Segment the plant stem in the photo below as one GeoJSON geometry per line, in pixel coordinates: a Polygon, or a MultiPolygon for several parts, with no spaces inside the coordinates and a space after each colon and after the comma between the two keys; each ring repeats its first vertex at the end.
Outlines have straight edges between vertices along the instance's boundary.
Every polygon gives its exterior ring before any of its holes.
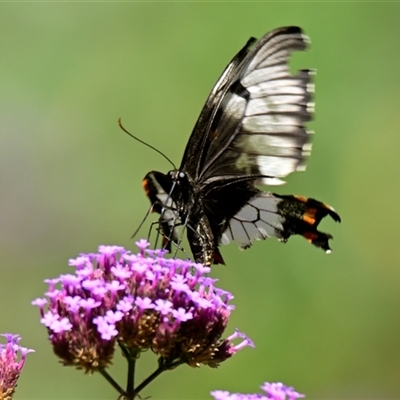
{"type": "Polygon", "coordinates": [[[127,360],[128,364],[128,370],[127,383],[126,392],[128,396],[129,399],[134,399],[134,380],[135,374],[136,358],[129,357],[127,360]]]}
{"type": "Polygon", "coordinates": [[[124,356],[128,359],[130,356],[129,350],[127,348],[121,341],[118,341],[118,344],[124,356]]]}
{"type": "Polygon", "coordinates": [[[181,360],[169,363],[165,363],[161,358],[159,362],[159,367],[148,377],[140,384],[139,384],[133,392],[133,396],[132,399],[134,399],[140,392],[142,390],[157,377],[163,372],[174,368],[185,362],[181,360]]]}
{"type": "Polygon", "coordinates": [[[136,361],[140,352],[137,348],[128,348],[124,343],[119,341],[118,344],[123,354],[126,359],[128,364],[127,381],[126,392],[127,400],[134,399],[134,385],[135,373],[136,361]]]}
{"type": "Polygon", "coordinates": [[[121,396],[126,396],[126,393],[121,387],[111,376],[105,369],[99,369],[100,374],[116,389],[121,396]]]}

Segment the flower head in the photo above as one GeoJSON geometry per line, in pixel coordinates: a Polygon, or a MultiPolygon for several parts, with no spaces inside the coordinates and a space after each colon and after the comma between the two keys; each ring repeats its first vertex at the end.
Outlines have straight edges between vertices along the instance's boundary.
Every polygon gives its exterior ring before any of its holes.
{"type": "Polygon", "coordinates": [[[5,337],[8,343],[4,344],[0,343],[0,399],[5,400],[11,400],[15,390],[20,373],[25,363],[26,356],[29,352],[33,352],[34,350],[19,346],[18,343],[21,339],[19,335],[9,334],[2,334],[1,336],[5,337]]]}
{"type": "Polygon", "coordinates": [[[212,392],[211,393],[215,400],[294,400],[305,397],[304,395],[297,392],[291,387],[287,387],[282,383],[270,383],[266,382],[260,387],[264,390],[265,394],[252,394],[230,393],[226,391],[217,390],[212,392]]]}
{"type": "Polygon", "coordinates": [[[72,365],[90,372],[106,367],[111,363],[116,343],[128,350],[131,355],[150,349],[159,356],[164,365],[184,363],[194,366],[204,364],[214,367],[234,354],[245,345],[253,345],[249,338],[237,332],[226,339],[221,339],[233,307],[229,302],[233,297],[230,293],[214,287],[215,281],[203,275],[211,270],[203,265],[177,259],[164,259],[164,251],[148,251],[149,242],[142,240],[137,243],[139,254],[133,254],[121,247],[113,246],[100,246],[97,254],[83,254],[69,263],[75,268],[75,274],[62,275],[56,280],[47,280],[49,288],[45,299],[36,299],[33,304],[39,306],[42,317],[41,321],[46,327],[55,352],[65,365],[72,365]],[[237,338],[242,341],[234,346],[232,341],[237,338]]]}

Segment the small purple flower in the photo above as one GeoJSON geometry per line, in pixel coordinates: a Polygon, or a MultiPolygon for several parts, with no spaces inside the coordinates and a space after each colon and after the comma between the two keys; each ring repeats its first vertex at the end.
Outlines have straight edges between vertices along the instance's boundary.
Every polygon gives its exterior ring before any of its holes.
{"type": "Polygon", "coordinates": [[[115,326],[113,323],[109,323],[105,317],[99,316],[93,319],[93,323],[97,325],[97,329],[100,334],[102,339],[109,340],[116,336],[117,336],[118,332],[115,328],[115,326]]]}
{"type": "Polygon", "coordinates": [[[178,310],[173,310],[172,313],[173,315],[177,320],[182,322],[187,321],[193,318],[193,314],[190,311],[188,312],[183,308],[180,307],[178,310]]]}
{"type": "Polygon", "coordinates": [[[74,266],[80,269],[86,266],[88,262],[89,263],[90,263],[90,259],[85,255],[84,256],[78,257],[75,259],[71,259],[69,260],[69,264],[70,266],[74,266]]]}
{"type": "Polygon", "coordinates": [[[236,352],[242,348],[246,346],[249,346],[255,348],[255,346],[251,339],[248,337],[243,333],[238,331],[236,327],[235,332],[235,333],[229,336],[226,340],[230,342],[237,338],[239,338],[244,339],[240,343],[232,347],[231,346],[231,351],[236,352]]]}
{"type": "Polygon", "coordinates": [[[18,379],[25,362],[27,353],[34,352],[34,350],[19,346],[18,343],[20,339],[19,335],[7,334],[2,334],[1,336],[5,337],[8,343],[4,344],[0,343],[0,399],[6,400],[11,399],[15,391],[18,379]]]}
{"type": "Polygon", "coordinates": [[[139,249],[139,254],[133,254],[118,246],[100,246],[97,254],[80,254],[77,259],[69,261],[69,265],[76,268],[75,274],[66,274],[57,279],[47,280],[49,287],[45,299],[38,299],[31,303],[38,306],[42,317],[41,322],[46,326],[54,351],[63,363],[90,372],[102,370],[110,365],[117,343],[132,355],[150,349],[160,357],[159,362],[166,366],[174,366],[184,363],[194,367],[204,364],[215,367],[245,346],[252,346],[252,342],[238,331],[226,339],[222,339],[233,306],[228,303],[233,297],[230,293],[215,287],[216,280],[206,277],[211,268],[188,261],[164,258],[165,251],[149,250],[149,243],[144,239],[136,243],[139,249]],[[240,339],[239,343],[234,344],[233,339],[240,339]]]}
{"type": "Polygon", "coordinates": [[[44,314],[43,309],[44,305],[48,303],[48,300],[43,298],[38,298],[31,302],[32,305],[38,306],[41,311],[41,315],[43,316],[44,314]]]}
{"type": "Polygon", "coordinates": [[[53,321],[49,327],[54,333],[61,333],[70,331],[72,327],[72,325],[67,318],[66,319],[65,317],[58,320],[53,321]]]}
{"type": "Polygon", "coordinates": [[[152,302],[150,298],[146,297],[145,298],[139,297],[137,297],[133,303],[139,307],[139,309],[145,310],[143,309],[151,309],[155,308],[155,306],[152,302]]]}
{"type": "Polygon", "coordinates": [[[173,303],[167,300],[157,299],[155,302],[156,305],[155,310],[159,312],[163,315],[165,315],[173,311],[173,303]]]}
{"type": "Polygon", "coordinates": [[[82,307],[88,311],[101,305],[101,303],[100,301],[96,301],[92,298],[87,298],[89,299],[81,299],[79,303],[80,307],[82,307]]]}
{"type": "Polygon", "coordinates": [[[266,393],[268,397],[274,400],[295,400],[306,396],[295,391],[294,391],[293,387],[288,387],[281,383],[271,383],[265,382],[261,387],[266,393]]]}
{"type": "Polygon", "coordinates": [[[108,310],[106,313],[105,319],[108,323],[113,324],[119,321],[123,318],[123,313],[120,311],[116,311],[108,310]]]}
{"type": "Polygon", "coordinates": [[[123,280],[131,277],[132,273],[132,271],[127,268],[123,265],[122,265],[119,264],[114,267],[111,267],[111,271],[114,275],[117,278],[123,280]]]}
{"type": "Polygon", "coordinates": [[[136,245],[139,249],[141,254],[144,255],[144,250],[148,248],[150,245],[150,244],[147,240],[143,239],[138,240],[140,241],[135,242],[136,245]]]}
{"type": "Polygon", "coordinates": [[[105,284],[105,287],[112,293],[116,293],[117,291],[125,289],[125,285],[120,283],[119,281],[115,280],[114,280],[110,282],[105,284]]]}
{"type": "Polygon", "coordinates": [[[59,317],[58,314],[53,314],[53,312],[51,311],[47,311],[43,316],[40,321],[42,324],[49,328],[55,322],[57,322],[59,317]]]}
{"type": "Polygon", "coordinates": [[[116,309],[124,313],[126,313],[132,309],[133,307],[132,302],[133,304],[133,298],[131,295],[127,295],[129,296],[126,296],[119,301],[116,306],[116,309]]]}
{"type": "Polygon", "coordinates": [[[80,307],[80,302],[83,300],[79,297],[81,296],[75,296],[73,297],[69,296],[65,296],[64,300],[65,304],[67,304],[68,307],[71,312],[76,312],[78,311],[80,307]]]}
{"type": "Polygon", "coordinates": [[[211,394],[215,400],[294,400],[305,397],[304,395],[296,392],[294,390],[292,387],[288,387],[281,383],[271,383],[265,382],[261,387],[265,392],[267,394],[252,394],[230,393],[227,391],[218,390],[211,392],[211,394]]]}

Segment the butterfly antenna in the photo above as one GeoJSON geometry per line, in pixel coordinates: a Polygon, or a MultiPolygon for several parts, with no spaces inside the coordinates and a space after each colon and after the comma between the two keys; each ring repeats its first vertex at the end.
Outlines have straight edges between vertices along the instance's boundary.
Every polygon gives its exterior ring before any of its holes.
{"type": "Polygon", "coordinates": [[[122,124],[121,118],[119,118],[118,121],[119,126],[123,131],[134,139],[148,147],[160,154],[163,157],[171,164],[174,170],[176,170],[177,169],[174,163],[163,153],[159,150],[153,146],[140,139],[129,132],[122,124]]]}

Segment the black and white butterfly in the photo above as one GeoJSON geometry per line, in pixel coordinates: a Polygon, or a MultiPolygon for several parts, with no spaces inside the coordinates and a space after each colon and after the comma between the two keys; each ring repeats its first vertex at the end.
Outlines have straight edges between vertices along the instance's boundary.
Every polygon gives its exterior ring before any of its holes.
{"type": "Polygon", "coordinates": [[[152,210],[160,214],[159,225],[165,248],[171,250],[171,243],[179,244],[181,240],[178,225],[184,226],[195,261],[208,265],[215,263],[224,263],[218,247],[235,240],[241,248],[249,248],[255,240],[275,237],[284,243],[291,235],[299,234],[316,246],[330,253],[329,240],[332,236],[317,230],[318,223],[328,214],[337,222],[340,218],[333,208],[326,204],[313,199],[300,196],[282,195],[259,190],[255,185],[274,185],[284,183],[281,179],[294,171],[304,169],[304,161],[311,149],[310,136],[304,125],[310,119],[313,112],[311,70],[301,70],[295,75],[291,75],[287,64],[292,51],[306,50],[308,39],[299,27],[284,27],[273,30],[257,41],[252,37],[228,65],[212,90],[206,102],[187,144],[180,167],[165,174],[155,171],[150,172],[144,177],[143,185],[152,205],[152,210]]]}

